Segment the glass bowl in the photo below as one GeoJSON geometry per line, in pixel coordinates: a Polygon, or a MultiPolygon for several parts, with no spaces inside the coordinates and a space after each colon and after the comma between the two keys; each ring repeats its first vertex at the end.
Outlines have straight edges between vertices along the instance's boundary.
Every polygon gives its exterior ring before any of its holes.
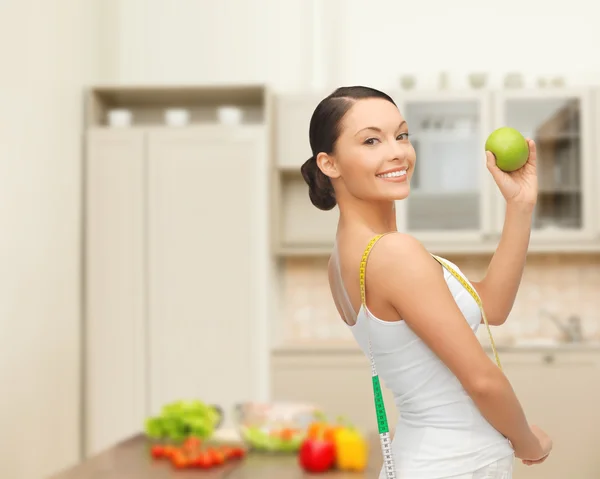
{"type": "Polygon", "coordinates": [[[242,439],[246,446],[256,451],[290,453],[297,452],[306,436],[309,425],[314,421],[319,410],[315,405],[305,403],[285,402],[268,403],[247,402],[234,405],[234,421],[242,439]]]}

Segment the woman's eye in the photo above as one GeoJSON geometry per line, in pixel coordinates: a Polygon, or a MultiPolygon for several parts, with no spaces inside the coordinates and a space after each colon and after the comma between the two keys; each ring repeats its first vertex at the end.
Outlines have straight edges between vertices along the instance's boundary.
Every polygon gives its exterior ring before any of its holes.
{"type": "Polygon", "coordinates": [[[364,144],[370,145],[374,145],[376,141],[379,141],[375,138],[370,138],[366,140],[365,140],[364,144]]]}
{"type": "Polygon", "coordinates": [[[397,139],[400,140],[404,140],[408,139],[409,135],[409,133],[403,133],[399,135],[397,139]]]}

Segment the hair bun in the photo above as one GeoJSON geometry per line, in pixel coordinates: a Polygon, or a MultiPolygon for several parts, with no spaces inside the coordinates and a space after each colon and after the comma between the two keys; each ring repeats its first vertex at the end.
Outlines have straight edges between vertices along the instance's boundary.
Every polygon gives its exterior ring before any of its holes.
{"type": "Polygon", "coordinates": [[[330,178],[323,173],[317,165],[315,156],[313,155],[302,165],[301,170],[302,175],[309,188],[309,197],[313,205],[320,209],[325,211],[333,209],[337,204],[332,184],[330,178]]]}

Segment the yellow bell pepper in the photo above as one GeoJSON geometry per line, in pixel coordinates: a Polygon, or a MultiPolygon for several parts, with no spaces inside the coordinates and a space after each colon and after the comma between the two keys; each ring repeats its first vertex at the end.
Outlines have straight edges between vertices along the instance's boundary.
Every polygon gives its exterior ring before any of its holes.
{"type": "Polygon", "coordinates": [[[336,465],[339,470],[350,471],[364,471],[368,462],[368,443],[358,430],[352,427],[345,427],[338,429],[335,433],[334,439],[336,454],[336,465]]]}

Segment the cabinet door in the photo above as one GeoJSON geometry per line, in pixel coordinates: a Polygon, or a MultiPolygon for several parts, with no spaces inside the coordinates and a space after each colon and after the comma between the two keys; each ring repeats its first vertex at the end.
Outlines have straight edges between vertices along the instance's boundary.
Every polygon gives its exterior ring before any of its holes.
{"type": "Polygon", "coordinates": [[[336,234],[339,212],[337,206],[328,211],[319,210],[311,203],[309,195],[309,188],[301,175],[290,172],[280,174],[280,204],[277,210],[279,229],[277,233],[280,249],[285,250],[319,248],[331,248],[336,234]]]}
{"type": "Polygon", "coordinates": [[[93,455],[141,429],[145,415],[145,357],[144,236],[144,168],[145,134],[139,130],[92,129],[87,136],[86,200],[85,279],[85,388],[85,456],[93,455]]]}
{"type": "Polygon", "coordinates": [[[309,127],[312,114],[318,104],[328,93],[316,94],[278,95],[275,100],[275,162],[278,167],[284,169],[297,169],[312,155],[309,139],[309,127]]]}
{"type": "Polygon", "coordinates": [[[480,241],[484,235],[491,232],[493,224],[490,217],[492,209],[490,190],[492,183],[486,168],[484,144],[489,128],[489,100],[487,94],[476,92],[453,92],[448,94],[442,92],[430,94],[410,93],[401,95],[400,109],[408,123],[411,140],[416,152],[416,164],[411,183],[411,192],[408,198],[398,203],[405,211],[397,217],[404,222],[397,227],[414,234],[426,243],[434,245],[468,241],[480,241]]]}
{"type": "MultiPolygon", "coordinates": [[[[532,245],[578,239],[591,239],[594,234],[594,207],[592,199],[594,183],[592,157],[591,103],[592,99],[588,91],[581,89],[551,91],[521,91],[496,93],[496,127],[507,125],[517,129],[525,136],[536,140],[539,193],[533,221],[531,241],[532,245]]],[[[505,202],[497,195],[497,230],[501,231],[504,218],[505,202]]]]}
{"type": "Polygon", "coordinates": [[[155,415],[165,403],[186,398],[195,398],[224,406],[229,420],[232,403],[253,399],[258,395],[266,348],[264,343],[266,314],[260,295],[266,293],[264,272],[267,262],[266,222],[264,216],[266,210],[266,171],[264,130],[257,127],[228,127],[219,126],[150,131],[148,145],[148,274],[149,307],[148,316],[150,409],[155,415]]]}
{"type": "Polygon", "coordinates": [[[524,466],[520,461],[516,461],[515,472],[515,479],[562,479],[568,477],[575,477],[585,479],[600,477],[600,458],[597,452],[597,432],[600,427],[600,417],[597,413],[597,407],[600,402],[600,354],[593,352],[582,353],[561,351],[540,353],[536,352],[501,354],[502,363],[506,374],[512,385],[530,423],[538,425],[553,438],[554,448],[546,463],[533,467],[524,466]]]}

